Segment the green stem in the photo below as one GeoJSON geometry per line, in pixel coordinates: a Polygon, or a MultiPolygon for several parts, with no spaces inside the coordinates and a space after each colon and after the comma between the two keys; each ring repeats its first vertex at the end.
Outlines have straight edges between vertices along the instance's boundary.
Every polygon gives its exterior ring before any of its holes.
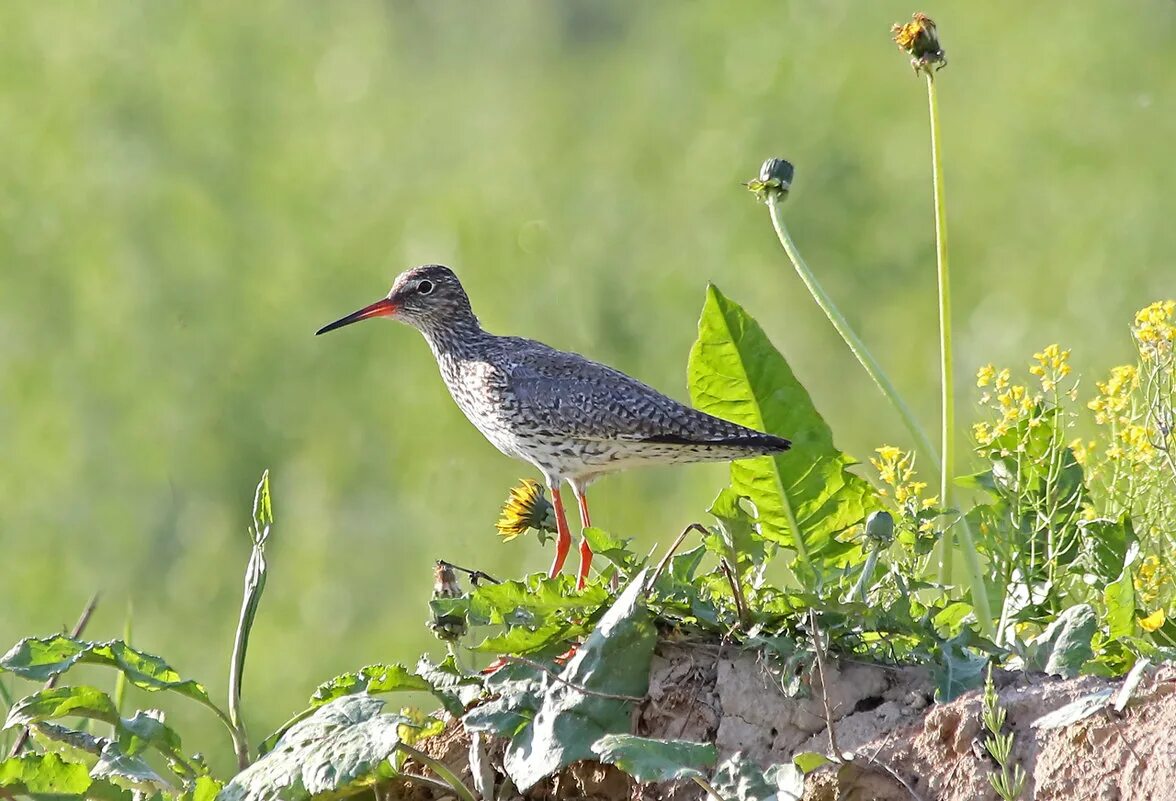
{"type": "MultiPolygon", "coordinates": [[[[928,66],[924,71],[927,83],[930,124],[935,220],[940,328],[942,431],[941,444],[943,460],[940,472],[940,499],[945,506],[950,507],[952,493],[951,478],[954,473],[954,437],[955,429],[953,355],[951,326],[952,322],[945,195],[943,181],[940,126],[934,74],[928,66]]],[[[966,571],[971,589],[974,609],[983,631],[991,637],[993,633],[990,608],[974,542],[966,521],[961,515],[959,529],[966,571]]],[[[952,537],[943,537],[939,573],[940,583],[950,583],[954,549],[952,537]]]]}
{"type": "MultiPolygon", "coordinates": [[[[927,82],[930,119],[932,165],[934,200],[939,310],[940,324],[941,388],[941,446],[943,461],[940,477],[940,497],[946,505],[949,496],[950,480],[954,470],[954,393],[951,302],[947,239],[946,204],[943,184],[941,144],[937,98],[933,72],[929,68],[925,72],[927,82]]],[[[950,578],[954,550],[950,538],[944,538],[939,571],[940,581],[946,583],[950,578]]]]}
{"type": "Polygon", "coordinates": [[[934,469],[938,472],[940,462],[936,450],[909,408],[888,377],[830,298],[807,265],[787,230],[782,217],[780,192],[768,192],[767,201],[773,226],[780,242],[801,279],[814,299],[870,377],[899,414],[918,447],[932,463],[934,469]]]}

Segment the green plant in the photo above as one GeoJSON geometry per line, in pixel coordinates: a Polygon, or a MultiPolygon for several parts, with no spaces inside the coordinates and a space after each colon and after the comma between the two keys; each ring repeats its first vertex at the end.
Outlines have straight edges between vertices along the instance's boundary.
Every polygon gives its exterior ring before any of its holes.
{"type": "Polygon", "coordinates": [[[990,666],[985,681],[982,703],[982,721],[988,733],[984,743],[985,748],[997,765],[998,771],[989,774],[989,782],[1003,801],[1014,801],[1020,797],[1027,777],[1020,763],[1012,761],[1012,750],[1015,739],[1013,732],[1002,732],[1006,719],[1006,712],[999,702],[992,679],[990,666]]]}

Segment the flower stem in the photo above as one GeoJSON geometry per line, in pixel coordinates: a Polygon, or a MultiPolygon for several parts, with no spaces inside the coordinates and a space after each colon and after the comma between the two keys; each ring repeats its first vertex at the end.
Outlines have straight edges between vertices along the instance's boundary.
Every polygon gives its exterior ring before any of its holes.
{"type": "Polygon", "coordinates": [[[872,355],[827,294],[805,262],[785,226],[781,211],[781,197],[779,193],[769,192],[766,199],[774,229],[782,246],[789,257],[797,273],[819,306],[873,381],[898,412],[917,446],[932,463],[935,470],[940,470],[939,456],[927,435],[919,424],[908,406],[872,355]]]}
{"type": "MultiPolygon", "coordinates": [[[[951,479],[954,472],[954,441],[955,429],[951,299],[945,195],[943,181],[941,142],[936,86],[933,71],[928,67],[923,69],[927,83],[930,124],[940,325],[942,446],[943,460],[940,472],[940,499],[945,506],[949,506],[952,493],[951,479]]],[[[966,572],[971,589],[974,610],[985,634],[992,634],[991,612],[974,542],[967,521],[961,515],[958,529],[961,540],[966,572]]],[[[950,583],[954,550],[953,538],[944,535],[941,544],[939,578],[941,583],[950,583]]]]}

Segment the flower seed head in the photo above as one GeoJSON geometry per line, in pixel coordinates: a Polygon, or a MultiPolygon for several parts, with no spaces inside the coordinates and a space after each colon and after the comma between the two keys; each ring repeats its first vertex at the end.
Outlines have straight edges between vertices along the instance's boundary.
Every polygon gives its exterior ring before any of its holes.
{"type": "Polygon", "coordinates": [[[912,21],[905,24],[896,23],[891,27],[892,38],[899,48],[911,56],[911,63],[916,73],[924,70],[929,76],[933,65],[936,71],[946,65],[947,61],[945,51],[941,48],[936,25],[932,19],[919,11],[912,16],[912,21]]]}

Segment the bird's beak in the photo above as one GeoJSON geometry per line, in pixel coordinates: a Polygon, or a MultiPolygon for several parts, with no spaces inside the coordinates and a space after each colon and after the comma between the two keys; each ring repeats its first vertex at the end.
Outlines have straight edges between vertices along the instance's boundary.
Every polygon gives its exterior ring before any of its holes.
{"type": "Polygon", "coordinates": [[[377,317],[390,317],[396,313],[397,306],[390,298],[384,298],[337,320],[321,328],[316,332],[316,336],[367,319],[377,317]]]}

